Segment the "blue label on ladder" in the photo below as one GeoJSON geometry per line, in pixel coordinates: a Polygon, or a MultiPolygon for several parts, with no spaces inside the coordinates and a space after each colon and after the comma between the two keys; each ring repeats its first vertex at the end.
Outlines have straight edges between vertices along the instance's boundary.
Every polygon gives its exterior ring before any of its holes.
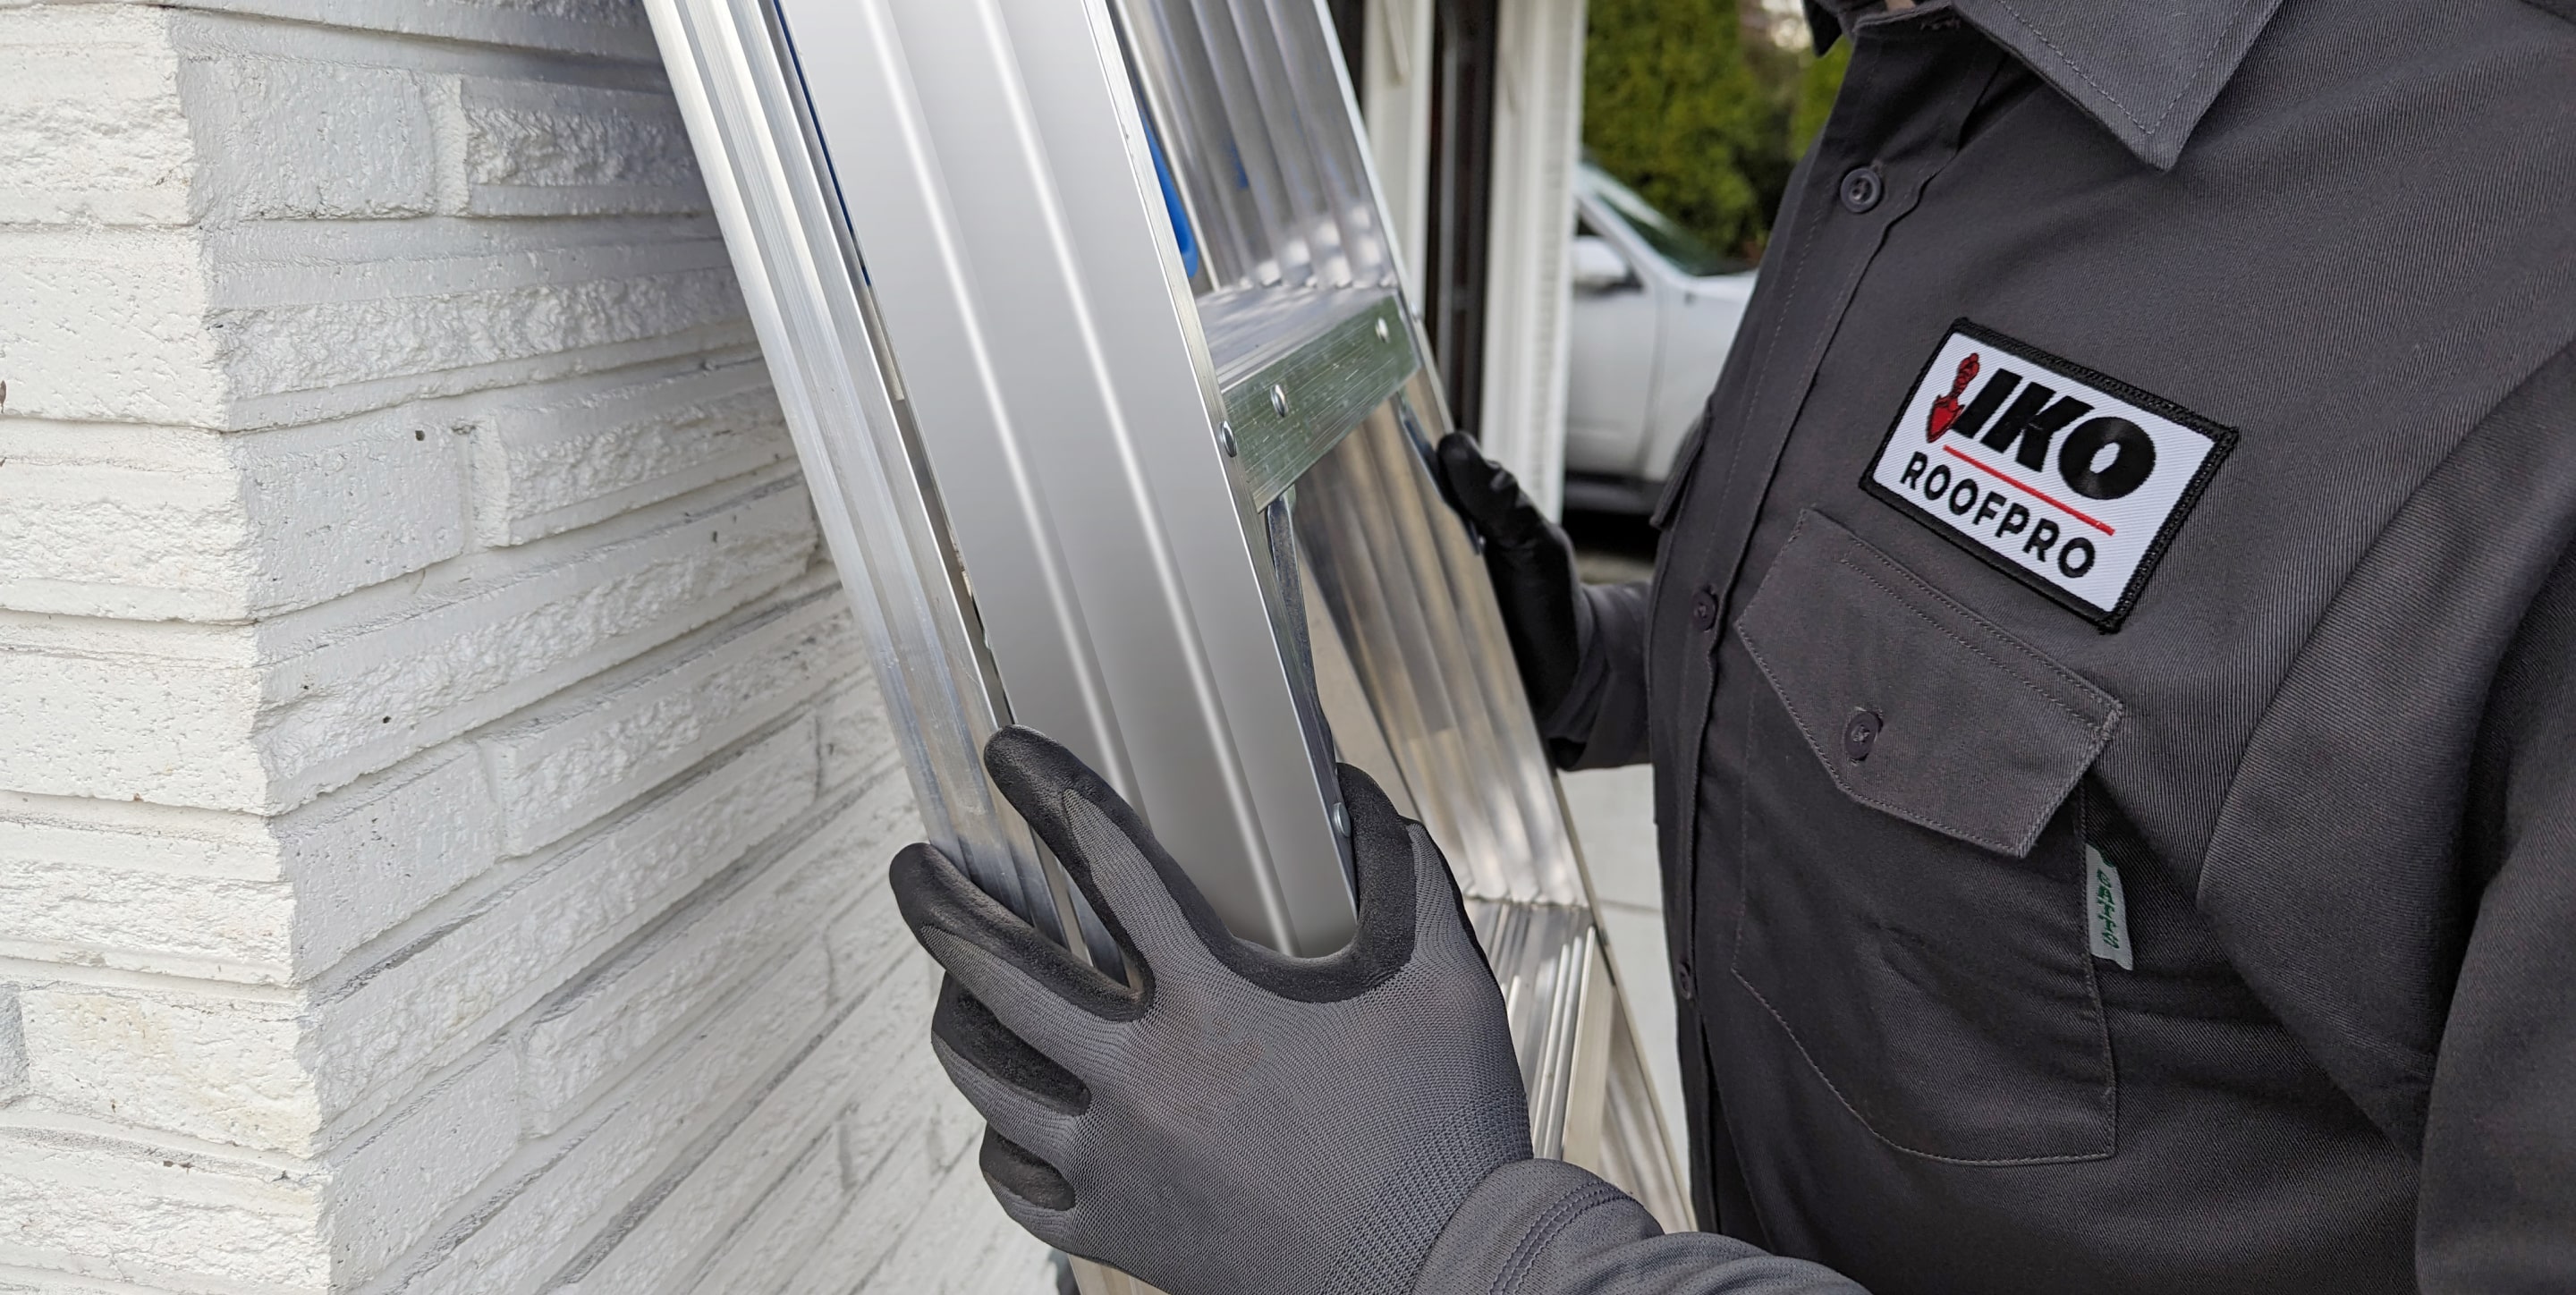
{"type": "Polygon", "coordinates": [[[1194,279],[1199,275],[1200,253],[1189,218],[1180,198],[1157,133],[1150,118],[1143,122],[1157,178],[1176,237],[1178,249],[1186,276],[1194,279]]]}

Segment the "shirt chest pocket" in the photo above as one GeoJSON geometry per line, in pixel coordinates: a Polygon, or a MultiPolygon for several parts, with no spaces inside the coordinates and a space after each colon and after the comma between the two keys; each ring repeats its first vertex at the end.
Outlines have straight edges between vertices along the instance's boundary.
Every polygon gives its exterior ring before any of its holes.
{"type": "Polygon", "coordinates": [[[1744,875],[1731,970],[1792,1039],[1819,1081],[1881,1140],[1905,1152],[1952,1162],[2006,1164],[2102,1158],[2114,1151],[2117,1086],[2086,933],[2081,779],[2121,719],[2116,700],[1944,596],[1828,518],[1807,512],[1734,628],[1766,680],[1745,716],[1744,875]]]}

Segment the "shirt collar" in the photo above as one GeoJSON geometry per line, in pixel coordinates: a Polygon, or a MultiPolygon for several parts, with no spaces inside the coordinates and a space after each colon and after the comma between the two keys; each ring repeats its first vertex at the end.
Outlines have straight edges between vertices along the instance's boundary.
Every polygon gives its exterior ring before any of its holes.
{"type": "MultiPolygon", "coordinates": [[[[2172,169],[2193,130],[2229,82],[2281,0],[1933,0],[1922,9],[1946,8],[1980,30],[2092,117],[2140,159],[2160,169],[2172,169]]],[[[1881,0],[1807,0],[1807,13],[1820,51],[1848,30],[1885,12],[1881,0]]]]}

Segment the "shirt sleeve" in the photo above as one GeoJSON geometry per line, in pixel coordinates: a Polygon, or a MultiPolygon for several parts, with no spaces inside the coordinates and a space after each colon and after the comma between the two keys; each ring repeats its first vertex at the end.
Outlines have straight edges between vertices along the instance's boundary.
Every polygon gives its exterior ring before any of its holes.
{"type": "Polygon", "coordinates": [[[1598,768],[1639,763],[1647,758],[1646,695],[1646,627],[1650,585],[1644,581],[1612,585],[1586,585],[1580,590],[1585,606],[1579,620],[1581,662],[1572,688],[1554,714],[1540,718],[1540,730],[1559,769],[1598,768]]]}
{"type": "Polygon", "coordinates": [[[1530,1160],[1505,1166],[1487,1177],[1453,1217],[1429,1255],[1413,1295],[1866,1295],[1862,1288],[1819,1265],[1772,1255],[1742,1241],[1711,1233],[1664,1234],[1643,1205],[1588,1172],[1559,1160],[1530,1160]]]}
{"type": "Polygon", "coordinates": [[[2471,779],[2465,829],[2477,897],[2471,931],[2438,1053],[2425,1131],[2418,1216],[2418,1278],[2425,1295],[2467,1295],[2471,1292],[2576,1290],[2576,1044],[2576,557],[2565,557],[2526,617],[2493,687],[2471,779]]]}

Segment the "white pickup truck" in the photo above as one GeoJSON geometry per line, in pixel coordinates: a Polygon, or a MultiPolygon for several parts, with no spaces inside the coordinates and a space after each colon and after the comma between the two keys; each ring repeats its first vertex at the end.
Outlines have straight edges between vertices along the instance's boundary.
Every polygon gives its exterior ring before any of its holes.
{"type": "Polygon", "coordinates": [[[1755,271],[1697,238],[1607,173],[1586,161],[1575,183],[1578,222],[1572,248],[1572,304],[1564,502],[1569,508],[1642,514],[1654,503],[1682,441],[1719,375],[1753,289],[1755,271]]]}

